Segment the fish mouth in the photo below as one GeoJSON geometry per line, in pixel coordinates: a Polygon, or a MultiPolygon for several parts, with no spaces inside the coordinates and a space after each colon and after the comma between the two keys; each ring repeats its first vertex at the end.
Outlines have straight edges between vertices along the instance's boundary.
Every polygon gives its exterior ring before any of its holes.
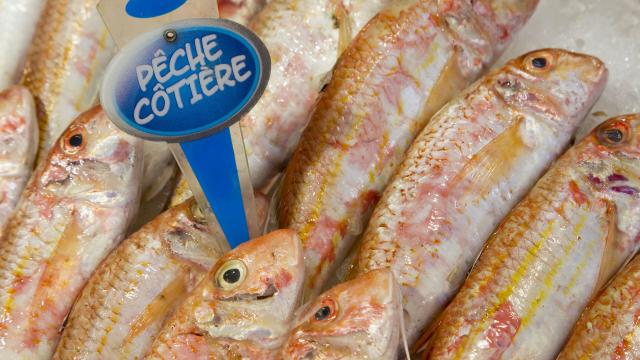
{"type": "Polygon", "coordinates": [[[269,284],[263,292],[259,293],[251,293],[237,294],[233,296],[226,298],[221,299],[219,300],[227,302],[242,301],[253,301],[257,300],[260,301],[272,298],[278,293],[278,289],[273,284],[269,284]]]}

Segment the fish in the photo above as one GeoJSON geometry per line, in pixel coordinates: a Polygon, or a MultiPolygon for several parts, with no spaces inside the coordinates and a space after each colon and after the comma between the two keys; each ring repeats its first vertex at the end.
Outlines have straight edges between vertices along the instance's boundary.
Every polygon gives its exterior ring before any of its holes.
{"type": "Polygon", "coordinates": [[[541,49],[522,55],[484,77],[442,108],[418,136],[375,209],[363,237],[357,259],[356,274],[380,268],[391,268],[402,287],[404,308],[408,314],[407,329],[409,342],[413,342],[424,328],[433,321],[458,290],[490,235],[513,207],[521,200],[550,165],[568,146],[582,120],[605,88],[608,72],[603,62],[594,57],[558,49],[541,49]]]}
{"type": "Polygon", "coordinates": [[[299,304],[304,275],[303,252],[298,238],[292,230],[279,230],[240,245],[222,257],[166,324],[154,342],[147,359],[202,359],[206,358],[227,359],[275,359],[282,344],[286,339],[295,310],[299,304]]]}
{"type": "Polygon", "coordinates": [[[311,299],[321,291],[326,281],[364,230],[372,210],[415,137],[436,111],[489,67],[531,15],[537,5],[538,0],[448,0],[444,1],[404,0],[389,5],[365,26],[341,57],[285,172],[277,215],[280,227],[297,230],[305,249],[308,278],[305,287],[305,300],[311,299]]]}
{"type": "Polygon", "coordinates": [[[26,88],[19,86],[14,86],[0,92],[0,234],[7,223],[32,172],[38,145],[38,126],[33,98],[26,88]]]}
{"type": "Polygon", "coordinates": [[[7,1],[0,3],[0,52],[2,55],[0,58],[0,89],[3,90],[19,82],[23,69],[24,64],[36,30],[36,26],[46,2],[45,0],[22,0],[20,1],[7,1]]]}
{"type": "Polygon", "coordinates": [[[108,64],[115,52],[115,45],[96,8],[99,0],[48,0],[36,29],[35,37],[27,57],[21,84],[29,89],[34,96],[39,120],[40,140],[40,154],[37,161],[43,160],[60,135],[76,117],[96,103],[100,83],[108,64]]]}
{"type": "Polygon", "coordinates": [[[101,107],[96,106],[78,117],[67,129],[52,148],[46,160],[38,166],[28,183],[0,239],[0,307],[0,358],[7,359],[23,358],[34,359],[48,359],[52,355],[59,337],[59,331],[76,297],[97,266],[124,237],[127,227],[138,207],[142,171],[142,141],[120,131],[107,117],[101,107]]]}
{"type": "Polygon", "coordinates": [[[375,270],[332,288],[301,309],[295,321],[294,327],[282,351],[282,359],[303,359],[307,360],[320,359],[362,359],[393,360],[397,359],[402,327],[402,302],[400,288],[389,269],[375,270]]]}
{"type": "Polygon", "coordinates": [[[204,215],[193,198],[165,212],[124,241],[105,259],[89,280],[75,303],[66,323],[53,359],[125,358],[130,359],[142,358],[149,349],[163,322],[197,285],[223,254],[219,250],[204,215]]]}
{"type": "Polygon", "coordinates": [[[268,0],[220,0],[218,3],[219,14],[221,18],[223,18],[234,21],[242,25],[247,25],[252,18],[268,3],[268,0]]]}
{"type": "Polygon", "coordinates": [[[555,359],[585,306],[639,248],[640,220],[640,116],[632,115],[617,117],[606,121],[559,159],[518,206],[512,211],[492,236],[465,284],[442,316],[433,335],[433,347],[428,356],[433,359],[555,359]]]}
{"type": "Polygon", "coordinates": [[[249,28],[262,39],[269,51],[272,63],[270,80],[265,92],[254,108],[240,121],[252,182],[255,189],[261,189],[282,169],[294,150],[307,123],[308,117],[340,54],[357,31],[386,4],[393,0],[359,1],[335,0],[271,0],[265,7],[250,23],[249,28]]]}
{"type": "Polygon", "coordinates": [[[567,343],[557,358],[558,360],[581,359],[640,359],[640,337],[638,323],[640,311],[640,257],[636,256],[634,260],[619,274],[612,281],[594,300],[583,313],[573,330],[567,343]]]}

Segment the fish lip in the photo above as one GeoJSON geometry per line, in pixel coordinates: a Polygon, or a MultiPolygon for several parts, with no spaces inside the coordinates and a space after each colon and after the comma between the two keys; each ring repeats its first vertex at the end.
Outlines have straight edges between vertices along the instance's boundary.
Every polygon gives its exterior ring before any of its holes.
{"type": "Polygon", "coordinates": [[[251,300],[256,300],[260,301],[269,299],[273,297],[278,293],[278,289],[276,288],[274,284],[270,283],[264,291],[260,293],[249,293],[237,294],[230,297],[219,299],[221,301],[229,302],[251,300]]]}

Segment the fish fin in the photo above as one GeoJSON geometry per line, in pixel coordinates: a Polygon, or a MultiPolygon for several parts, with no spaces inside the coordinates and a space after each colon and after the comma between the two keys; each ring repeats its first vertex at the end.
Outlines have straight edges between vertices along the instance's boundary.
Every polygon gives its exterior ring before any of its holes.
{"type": "Polygon", "coordinates": [[[438,111],[447,103],[458,95],[466,86],[469,80],[461,71],[459,65],[460,49],[454,49],[454,55],[450,57],[440,73],[438,78],[432,87],[438,90],[431,92],[417,119],[420,119],[411,130],[416,136],[438,111]]]}
{"type": "MultiPolygon", "coordinates": [[[[619,264],[616,260],[616,250],[618,234],[617,225],[617,211],[615,203],[605,199],[601,201],[605,203],[605,226],[606,232],[604,240],[605,242],[597,282],[594,291],[594,296],[606,285],[613,276],[612,275],[620,268],[619,264]]],[[[630,260],[631,256],[625,260],[625,263],[630,260]]]]}
{"type": "Polygon", "coordinates": [[[152,324],[156,321],[170,314],[170,308],[176,305],[182,298],[186,297],[188,292],[187,285],[185,281],[186,274],[181,274],[172,281],[156,296],[152,302],[148,304],[144,311],[133,321],[130,329],[124,341],[123,349],[130,344],[143,332],[152,324]]]}
{"type": "Polygon", "coordinates": [[[354,36],[353,32],[354,24],[349,16],[348,11],[343,1],[339,1],[335,6],[334,18],[339,31],[338,48],[338,55],[342,54],[350,44],[354,36]]]}
{"type": "Polygon", "coordinates": [[[482,148],[479,152],[472,157],[454,179],[453,183],[464,183],[474,187],[477,195],[484,196],[495,185],[499,178],[512,171],[515,163],[521,153],[525,151],[527,147],[522,140],[519,131],[525,118],[519,117],[506,129],[493,140],[482,148]]]}
{"type": "Polygon", "coordinates": [[[411,350],[411,353],[415,359],[428,359],[433,345],[435,331],[439,322],[440,321],[436,321],[426,329],[418,339],[411,350]]]}

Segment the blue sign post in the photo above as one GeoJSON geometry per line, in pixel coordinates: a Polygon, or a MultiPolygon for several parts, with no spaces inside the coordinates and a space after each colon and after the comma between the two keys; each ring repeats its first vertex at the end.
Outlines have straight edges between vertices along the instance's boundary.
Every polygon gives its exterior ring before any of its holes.
{"type": "MultiPolygon", "coordinates": [[[[106,73],[101,94],[102,105],[114,123],[126,132],[148,140],[168,142],[196,197],[203,207],[212,211],[230,246],[234,247],[258,235],[253,195],[238,121],[254,106],[266,88],[270,72],[270,57],[264,44],[250,31],[234,22],[218,19],[193,19],[175,22],[161,26],[130,41],[113,59],[106,73]]],[[[128,4],[140,17],[144,17],[143,8],[128,4]]]]}

